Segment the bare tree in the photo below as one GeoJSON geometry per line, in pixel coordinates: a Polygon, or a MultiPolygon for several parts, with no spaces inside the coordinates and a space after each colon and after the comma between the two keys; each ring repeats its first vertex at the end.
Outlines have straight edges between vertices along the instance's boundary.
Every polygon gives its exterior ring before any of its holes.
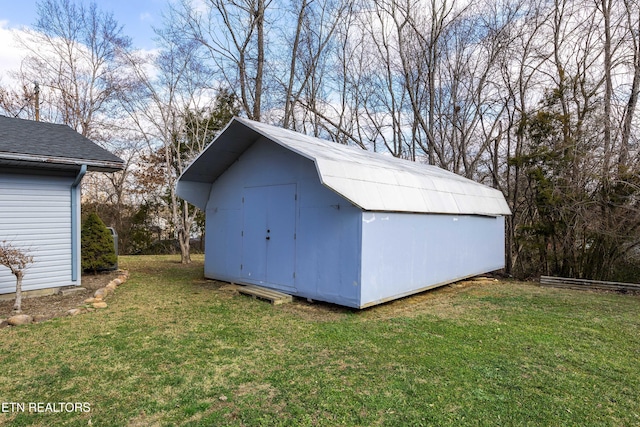
{"type": "Polygon", "coordinates": [[[629,95],[624,112],[618,167],[619,174],[623,174],[627,173],[629,168],[628,161],[630,148],[630,144],[632,137],[632,127],[634,115],[636,111],[640,89],[640,8],[637,1],[633,0],[624,0],[626,20],[626,24],[628,31],[628,37],[630,45],[630,58],[628,68],[632,69],[632,80],[629,91],[629,95]]]}
{"type": "Polygon", "coordinates": [[[196,41],[206,48],[209,53],[213,73],[228,87],[238,88],[240,100],[245,114],[253,120],[260,121],[263,108],[264,93],[266,89],[265,80],[266,48],[267,43],[265,26],[267,12],[272,0],[243,0],[231,2],[223,0],[211,0],[206,3],[206,11],[202,11],[189,0],[183,0],[180,6],[172,10],[174,18],[180,20],[186,31],[184,36],[196,41]]]}
{"type": "Polygon", "coordinates": [[[177,156],[177,140],[184,124],[182,118],[196,94],[190,86],[192,49],[167,41],[168,45],[155,62],[160,73],[157,78],[152,76],[146,63],[138,57],[131,56],[130,65],[143,85],[144,91],[132,96],[123,98],[123,107],[128,111],[140,134],[147,144],[147,154],[143,159],[149,166],[138,172],[138,176],[145,176],[143,185],[147,190],[156,187],[156,191],[152,193],[159,200],[166,199],[171,221],[175,227],[182,254],[182,263],[190,263],[189,242],[191,225],[195,216],[195,211],[186,204],[181,211],[181,203],[175,191],[175,183],[184,166],[182,156],[177,156]],[[181,90],[186,86],[189,90],[181,90]],[[165,199],[164,191],[168,192],[165,199]]]}
{"type": "Polygon", "coordinates": [[[100,133],[96,122],[105,119],[107,109],[117,98],[119,92],[127,89],[127,83],[119,59],[122,53],[130,48],[131,40],[122,33],[122,28],[111,14],[100,10],[95,3],[86,4],[67,0],[42,0],[37,4],[38,19],[35,25],[20,42],[27,53],[18,76],[25,86],[30,87],[33,82],[38,82],[42,89],[44,118],[48,121],[67,124],[88,138],[99,141],[106,139],[100,133]]]}
{"type": "MultiPolygon", "coordinates": [[[[107,176],[90,172],[84,180],[85,195],[94,201],[114,204],[114,211],[119,213],[124,211],[131,174],[132,160],[137,156],[137,141],[133,139],[121,111],[116,107],[122,94],[136,90],[123,60],[131,46],[131,41],[111,13],[100,9],[95,2],[89,3],[71,0],[42,0],[37,3],[38,18],[32,29],[25,32],[19,41],[24,49],[25,55],[20,68],[13,73],[15,85],[0,87],[0,108],[11,116],[36,119],[35,82],[40,89],[39,93],[40,119],[44,121],[67,124],[84,136],[104,146],[128,161],[124,171],[107,176]]],[[[118,216],[115,225],[119,232],[121,220],[118,216]]]]}
{"type": "Polygon", "coordinates": [[[283,35],[287,48],[282,50],[281,55],[274,55],[273,61],[284,61],[286,57],[290,57],[290,68],[287,72],[288,76],[283,73],[275,77],[283,88],[284,102],[284,109],[282,122],[284,127],[303,130],[307,123],[311,125],[308,131],[316,136],[320,134],[321,122],[312,111],[322,111],[325,104],[323,96],[328,60],[337,29],[352,7],[352,3],[342,0],[305,0],[299,6],[295,0],[292,4],[291,16],[296,18],[296,28],[291,39],[287,33],[283,35]]]}
{"type": "MultiPolygon", "coordinates": [[[[613,110],[613,105],[614,97],[613,75],[615,71],[614,58],[616,47],[614,37],[614,28],[619,26],[620,22],[616,22],[615,11],[612,0],[596,0],[596,6],[602,17],[602,48],[604,79],[603,110],[603,178],[608,182],[610,173],[610,167],[612,163],[614,140],[614,133],[612,128],[614,123],[613,110]]],[[[624,6],[629,6],[627,2],[624,6]]]]}
{"type": "Polygon", "coordinates": [[[500,135],[501,151],[499,146],[492,153],[493,174],[497,175],[513,214],[506,218],[506,271],[510,274],[523,275],[522,258],[526,258],[529,254],[523,255],[523,242],[518,239],[517,232],[524,222],[520,217],[527,217],[528,208],[521,200],[522,187],[525,183],[522,162],[518,161],[524,155],[525,136],[523,129],[528,111],[539,101],[539,97],[531,95],[541,91],[541,69],[548,55],[538,53],[544,45],[545,38],[541,35],[547,18],[546,11],[541,8],[538,2],[527,2],[528,7],[522,11],[523,22],[515,24],[509,44],[510,48],[504,51],[500,60],[501,85],[503,93],[502,101],[505,108],[501,117],[502,121],[500,135]]]}
{"type": "Polygon", "coordinates": [[[34,262],[34,258],[26,250],[20,249],[8,241],[2,241],[0,244],[0,265],[7,267],[16,278],[16,295],[13,310],[16,313],[21,313],[22,293],[22,282],[27,266],[34,262]]]}
{"type": "Polygon", "coordinates": [[[157,30],[161,49],[157,57],[144,58],[133,54],[128,57],[130,67],[140,85],[140,91],[122,98],[122,106],[129,115],[142,139],[147,143],[147,149],[137,173],[138,180],[146,191],[166,206],[168,218],[180,246],[182,263],[190,263],[190,239],[198,209],[178,197],[176,190],[177,180],[188,165],[206,146],[233,115],[238,113],[235,96],[226,90],[209,87],[210,70],[203,61],[201,44],[196,40],[184,38],[175,15],[170,15],[164,28],[157,30]]]}

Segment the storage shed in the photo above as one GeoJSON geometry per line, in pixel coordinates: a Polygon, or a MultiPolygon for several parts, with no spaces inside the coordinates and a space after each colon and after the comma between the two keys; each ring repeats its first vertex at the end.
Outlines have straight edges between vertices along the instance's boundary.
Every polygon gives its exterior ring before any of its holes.
{"type": "Polygon", "coordinates": [[[206,211],[205,277],[226,281],[263,286],[298,296],[358,308],[363,308],[504,267],[504,216],[511,213],[501,192],[441,169],[323,140],[280,128],[235,117],[218,136],[185,171],[178,181],[178,195],[206,211]]]}
{"type": "MultiPolygon", "coordinates": [[[[87,170],[109,172],[123,169],[124,162],[67,126],[0,116],[0,241],[6,240],[19,248],[26,249],[34,258],[34,263],[29,266],[24,277],[23,288],[24,292],[50,293],[59,288],[81,285],[80,244],[80,182],[87,170]]],[[[15,292],[15,278],[7,268],[0,266],[0,295],[15,292]]]]}

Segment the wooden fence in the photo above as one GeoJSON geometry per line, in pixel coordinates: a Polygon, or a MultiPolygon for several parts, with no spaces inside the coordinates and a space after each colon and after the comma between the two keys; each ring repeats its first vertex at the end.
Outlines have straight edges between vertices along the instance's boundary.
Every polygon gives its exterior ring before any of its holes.
{"type": "Polygon", "coordinates": [[[617,282],[600,281],[583,279],[568,278],[547,276],[540,276],[540,284],[544,286],[558,287],[562,288],[581,289],[581,290],[590,289],[623,291],[629,291],[640,292],[640,284],[625,283],[617,282]]]}

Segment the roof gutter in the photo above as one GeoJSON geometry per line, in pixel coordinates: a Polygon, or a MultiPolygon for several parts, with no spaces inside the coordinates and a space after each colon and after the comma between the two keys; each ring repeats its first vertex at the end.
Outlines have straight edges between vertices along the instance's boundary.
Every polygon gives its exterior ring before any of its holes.
{"type": "Polygon", "coordinates": [[[25,162],[51,164],[58,164],[74,166],[82,166],[90,168],[93,170],[108,171],[118,171],[124,169],[124,162],[100,160],[81,159],[61,157],[38,155],[22,154],[0,151],[0,160],[9,160],[21,162],[25,162]]]}
{"type": "Polygon", "coordinates": [[[72,281],[76,282],[78,279],[80,271],[80,264],[79,266],[81,244],[80,233],[80,219],[81,215],[80,208],[80,189],[79,185],[87,170],[87,165],[83,163],[74,181],[71,186],[71,237],[72,259],[71,270],[72,281]]]}

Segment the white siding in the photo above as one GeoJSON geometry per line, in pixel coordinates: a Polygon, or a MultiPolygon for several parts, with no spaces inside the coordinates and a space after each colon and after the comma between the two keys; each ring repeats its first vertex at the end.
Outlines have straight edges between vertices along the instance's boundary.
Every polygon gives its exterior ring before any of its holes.
{"type": "MultiPolygon", "coordinates": [[[[5,240],[19,247],[27,249],[34,257],[34,263],[30,265],[24,276],[23,287],[25,291],[78,284],[71,281],[71,193],[70,188],[74,177],[38,176],[0,173],[0,241],[5,240]]],[[[15,292],[15,278],[6,267],[0,266],[0,293],[15,292]]]]}

